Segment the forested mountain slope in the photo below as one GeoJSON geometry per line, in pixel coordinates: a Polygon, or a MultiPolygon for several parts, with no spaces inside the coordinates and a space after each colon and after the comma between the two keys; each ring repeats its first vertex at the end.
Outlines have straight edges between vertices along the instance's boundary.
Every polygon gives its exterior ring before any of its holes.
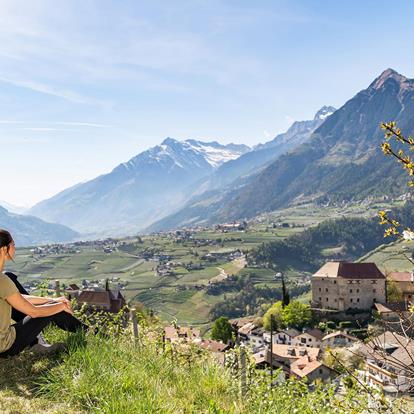
{"type": "Polygon", "coordinates": [[[414,131],[414,80],[407,78],[388,68],[364,90],[360,92],[335,112],[314,132],[309,140],[286,155],[277,159],[260,172],[234,187],[219,191],[208,193],[193,200],[174,215],[166,218],[151,228],[158,230],[195,224],[212,223],[253,217],[261,213],[306,200],[324,200],[328,199],[343,200],[363,199],[368,196],[383,195],[396,195],[408,192],[405,175],[400,166],[392,160],[384,157],[380,149],[380,144],[383,133],[380,128],[380,122],[396,121],[407,136],[414,131]]]}

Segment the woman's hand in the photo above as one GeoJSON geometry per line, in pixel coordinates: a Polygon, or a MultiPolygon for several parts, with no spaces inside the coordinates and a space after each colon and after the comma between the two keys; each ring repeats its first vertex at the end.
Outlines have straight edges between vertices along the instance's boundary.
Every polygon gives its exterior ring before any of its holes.
{"type": "Polygon", "coordinates": [[[72,315],[73,315],[73,310],[69,301],[67,302],[69,303],[63,302],[59,302],[63,304],[63,311],[64,311],[72,315]]]}
{"type": "Polygon", "coordinates": [[[70,306],[71,306],[71,302],[64,296],[60,296],[62,297],[55,298],[57,299],[53,298],[54,301],[67,304],[70,306]]]}

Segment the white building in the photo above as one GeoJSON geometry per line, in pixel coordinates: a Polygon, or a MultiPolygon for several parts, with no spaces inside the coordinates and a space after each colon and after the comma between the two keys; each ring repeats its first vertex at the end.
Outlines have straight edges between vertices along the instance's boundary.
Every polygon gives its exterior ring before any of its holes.
{"type": "Polygon", "coordinates": [[[318,329],[307,329],[292,338],[292,345],[297,346],[315,347],[318,348],[320,347],[323,336],[323,332],[318,329]]]}
{"type": "Polygon", "coordinates": [[[337,331],[326,335],[322,339],[321,344],[321,348],[325,348],[346,347],[352,346],[354,343],[358,342],[358,338],[341,331],[337,331]]]}
{"type": "Polygon", "coordinates": [[[370,385],[378,388],[383,392],[392,394],[401,393],[412,393],[414,390],[414,341],[396,333],[387,331],[379,335],[360,347],[360,352],[365,356],[365,368],[359,372],[360,378],[370,385]]]}
{"type": "Polygon", "coordinates": [[[290,329],[282,330],[277,333],[276,336],[276,344],[291,345],[293,344],[294,338],[300,334],[301,333],[297,330],[292,328],[290,329]]]}

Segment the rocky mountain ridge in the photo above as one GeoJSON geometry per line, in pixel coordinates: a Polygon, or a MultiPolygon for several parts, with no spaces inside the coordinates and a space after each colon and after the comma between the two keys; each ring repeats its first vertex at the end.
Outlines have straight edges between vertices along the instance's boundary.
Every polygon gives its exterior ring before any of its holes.
{"type": "Polygon", "coordinates": [[[249,150],[247,146],[234,144],[224,145],[214,142],[202,142],[194,140],[180,141],[168,137],[162,143],[139,154],[128,161],[119,165],[110,172],[85,183],[79,184],[63,191],[50,199],[42,201],[30,209],[30,213],[45,220],[64,224],[84,233],[126,235],[139,230],[153,221],[169,213],[180,206],[190,197],[186,188],[192,183],[211,173],[226,161],[234,159],[249,150]]]}
{"type": "Polygon", "coordinates": [[[366,88],[358,93],[330,116],[315,130],[307,141],[271,163],[265,168],[249,178],[239,186],[202,195],[190,201],[183,209],[151,226],[149,230],[158,230],[198,224],[207,224],[253,217],[258,214],[297,203],[322,200],[328,198],[332,200],[343,200],[362,199],[369,195],[398,195],[407,192],[406,178],[400,166],[391,159],[385,158],[379,148],[383,133],[380,128],[380,122],[396,121],[405,134],[410,135],[414,130],[414,80],[409,79],[388,68],[366,88]]]}

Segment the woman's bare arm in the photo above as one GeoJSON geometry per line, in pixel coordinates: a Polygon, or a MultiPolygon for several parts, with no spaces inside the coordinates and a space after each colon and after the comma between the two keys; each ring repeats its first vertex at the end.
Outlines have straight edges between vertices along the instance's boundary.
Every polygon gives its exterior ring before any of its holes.
{"type": "Polygon", "coordinates": [[[6,300],[12,307],[25,314],[33,318],[51,316],[60,312],[65,311],[72,314],[72,309],[66,303],[60,302],[61,303],[45,304],[36,306],[23,297],[19,292],[13,294],[6,298],[6,300]]]}
{"type": "Polygon", "coordinates": [[[53,298],[45,297],[41,297],[30,295],[28,295],[22,294],[23,298],[24,298],[32,304],[35,305],[40,305],[53,302],[54,300],[53,298]]]}
{"type": "Polygon", "coordinates": [[[43,304],[57,302],[70,303],[70,301],[66,298],[64,296],[56,298],[48,297],[42,297],[22,294],[23,297],[28,301],[34,305],[41,305],[43,304]]]}

